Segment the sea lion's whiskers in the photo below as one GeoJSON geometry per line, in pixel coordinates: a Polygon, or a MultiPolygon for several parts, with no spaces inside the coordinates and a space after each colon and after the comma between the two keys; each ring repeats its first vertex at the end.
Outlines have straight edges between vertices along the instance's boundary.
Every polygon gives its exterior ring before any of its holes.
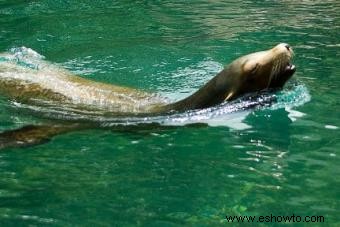
{"type": "Polygon", "coordinates": [[[267,85],[267,89],[269,87],[271,83],[276,72],[276,66],[275,64],[272,71],[271,71],[267,85]]]}
{"type": "Polygon", "coordinates": [[[272,70],[270,74],[267,86],[267,88],[269,87],[273,80],[276,80],[281,71],[283,71],[287,64],[288,64],[291,57],[290,56],[283,53],[283,54],[278,55],[273,62],[273,65],[272,70]]]}
{"type": "Polygon", "coordinates": [[[285,67],[286,61],[284,58],[279,58],[279,59],[276,69],[275,75],[275,79],[277,79],[277,77],[280,71],[282,71],[283,67],[285,67]]]}
{"type": "Polygon", "coordinates": [[[280,72],[279,67],[280,69],[279,65],[281,65],[281,58],[278,58],[274,61],[272,70],[270,74],[267,86],[267,88],[269,87],[273,79],[277,79],[275,78],[277,77],[279,70],[280,72]]]}

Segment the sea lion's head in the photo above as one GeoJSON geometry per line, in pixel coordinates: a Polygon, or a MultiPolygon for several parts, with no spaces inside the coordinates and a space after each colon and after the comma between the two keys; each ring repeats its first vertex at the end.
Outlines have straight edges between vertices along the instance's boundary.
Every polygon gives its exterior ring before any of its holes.
{"type": "Polygon", "coordinates": [[[294,73],[296,69],[295,66],[290,63],[293,55],[293,50],[288,44],[282,43],[271,49],[246,55],[235,60],[201,88],[189,97],[174,103],[164,106],[162,110],[164,111],[175,110],[180,111],[194,109],[205,108],[219,104],[226,100],[229,101],[237,98],[247,93],[261,92],[262,90],[282,88],[286,82],[294,73]]]}
{"type": "Polygon", "coordinates": [[[271,49],[264,51],[254,53],[241,57],[230,64],[228,70],[233,78],[233,86],[226,95],[226,101],[237,97],[243,94],[269,89],[282,88],[288,79],[293,75],[296,70],[295,65],[290,64],[294,53],[292,47],[285,43],[281,43],[271,49]]]}

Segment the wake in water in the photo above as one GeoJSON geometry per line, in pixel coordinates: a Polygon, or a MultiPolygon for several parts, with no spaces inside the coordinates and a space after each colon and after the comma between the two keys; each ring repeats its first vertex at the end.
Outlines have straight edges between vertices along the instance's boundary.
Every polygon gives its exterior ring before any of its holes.
{"type": "MultiPolygon", "coordinates": [[[[214,107],[198,110],[193,110],[180,113],[175,113],[168,115],[145,117],[112,117],[102,112],[97,112],[93,110],[82,110],[76,109],[71,105],[66,104],[61,106],[46,102],[41,105],[29,105],[14,101],[10,104],[16,108],[20,108],[29,110],[50,119],[60,120],[85,121],[96,123],[103,127],[111,127],[117,125],[132,125],[156,123],[162,125],[184,125],[198,123],[205,123],[211,126],[226,126],[238,129],[244,129],[250,127],[241,122],[253,110],[264,109],[268,108],[272,110],[283,108],[290,109],[296,106],[302,105],[310,100],[310,96],[307,89],[304,85],[297,82],[290,82],[281,92],[263,92],[259,94],[251,94],[243,97],[231,102],[226,102],[214,107]]],[[[47,67],[44,57],[31,49],[23,47],[21,48],[12,48],[8,54],[0,55],[0,61],[14,61],[18,65],[39,71],[42,68],[47,67]]],[[[211,64],[211,60],[206,61],[210,64],[198,63],[202,75],[202,70],[206,70],[206,75],[219,71],[221,67],[219,63],[211,64]],[[201,69],[201,65],[214,66],[201,69]]],[[[49,68],[60,70],[58,66],[48,65],[49,68]]],[[[191,73],[194,69],[188,71],[191,73]]]]}

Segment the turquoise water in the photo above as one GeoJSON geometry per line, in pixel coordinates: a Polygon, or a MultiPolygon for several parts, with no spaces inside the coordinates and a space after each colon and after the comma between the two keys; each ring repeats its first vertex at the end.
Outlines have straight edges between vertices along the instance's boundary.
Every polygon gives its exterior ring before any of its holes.
{"type": "MultiPolygon", "coordinates": [[[[340,41],[340,3],[336,1],[190,1],[31,1],[0,1],[0,51],[4,52],[16,47],[30,48],[52,62],[86,78],[156,92],[171,99],[179,99],[195,91],[227,63],[244,54],[270,48],[281,42],[287,42],[294,47],[297,72],[282,92],[276,94],[279,101],[271,106],[223,114],[223,118],[209,118],[208,125],[189,125],[171,121],[167,126],[84,130],[57,136],[47,143],[32,147],[7,149],[0,153],[0,224],[5,226],[50,225],[62,226],[87,225],[107,226],[111,225],[126,226],[226,225],[225,215],[323,215],[328,225],[340,224],[340,159],[339,87],[340,83],[339,57],[340,41]]],[[[5,130],[41,122],[39,116],[15,107],[4,97],[0,97],[0,129],[5,130]]]]}

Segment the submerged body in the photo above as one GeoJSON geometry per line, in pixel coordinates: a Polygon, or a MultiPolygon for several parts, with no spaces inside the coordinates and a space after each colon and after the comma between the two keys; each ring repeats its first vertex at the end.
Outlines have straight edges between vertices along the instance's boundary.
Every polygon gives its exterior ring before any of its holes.
{"type": "MultiPolygon", "coordinates": [[[[281,88],[288,79],[292,76],[296,68],[289,63],[293,53],[291,48],[286,44],[280,44],[269,50],[258,52],[241,57],[235,60],[200,89],[192,95],[184,99],[174,103],[168,103],[163,99],[153,94],[130,88],[122,87],[88,80],[75,75],[68,71],[42,61],[36,68],[18,64],[15,60],[6,60],[0,61],[0,92],[10,98],[22,103],[31,104],[38,106],[55,106],[69,108],[81,111],[86,110],[88,113],[103,114],[111,116],[122,116],[149,115],[162,114],[174,111],[184,111],[192,109],[197,109],[209,107],[227,101],[235,99],[247,93],[255,92],[271,88],[281,88]]],[[[1,58],[6,59],[6,55],[2,55],[1,58]]]]}

